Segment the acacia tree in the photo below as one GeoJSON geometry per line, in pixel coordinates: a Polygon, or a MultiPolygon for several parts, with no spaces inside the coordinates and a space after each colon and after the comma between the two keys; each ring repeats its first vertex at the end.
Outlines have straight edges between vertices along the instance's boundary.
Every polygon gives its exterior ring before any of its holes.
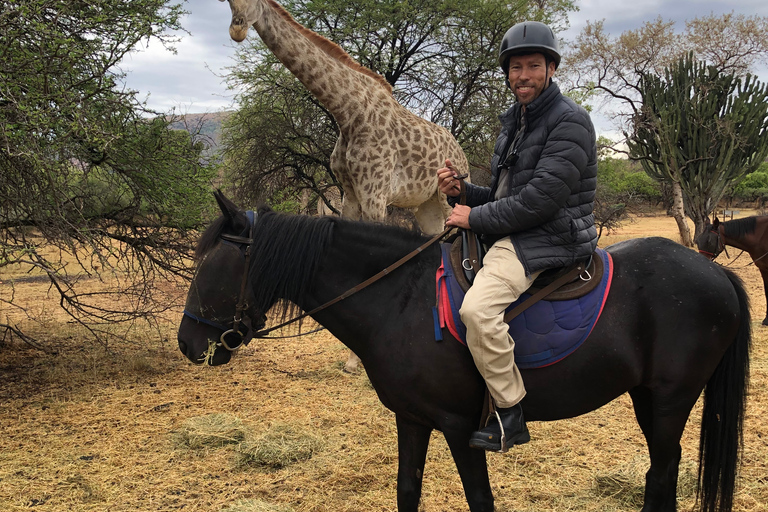
{"type": "Polygon", "coordinates": [[[675,32],[675,23],[659,17],[643,24],[640,28],[626,31],[615,37],[605,32],[603,21],[589,22],[577,37],[564,58],[567,64],[563,73],[570,87],[591,91],[593,100],[606,102],[602,105],[616,114],[614,118],[620,131],[627,131],[642,105],[640,84],[643,74],[662,75],[665,69],[689,53],[720,71],[740,76],[752,71],[757,64],[768,63],[768,40],[763,35],[768,32],[768,17],[738,15],[732,13],[719,16],[713,14],[686,21],[683,32],[675,32]]]}
{"type": "MultiPolygon", "coordinates": [[[[170,119],[148,111],[122,83],[123,75],[118,66],[125,55],[150,38],[171,46],[175,40],[166,33],[178,29],[183,10],[168,0],[102,0],[76,1],[54,0],[19,0],[4,2],[0,8],[0,236],[0,267],[35,270],[48,278],[61,297],[60,305],[71,315],[97,332],[98,324],[141,318],[168,305],[152,301],[153,284],[158,277],[187,274],[188,231],[202,222],[212,168],[201,161],[202,144],[185,132],[169,130],[170,119]],[[77,276],[94,275],[94,267],[122,276],[116,288],[80,293],[77,276]],[[108,299],[130,299],[131,305],[118,305],[108,299]]],[[[2,294],[0,301],[10,308],[17,307],[12,294],[2,294]]],[[[2,316],[0,326],[22,335],[19,330],[2,316]]]]}
{"type": "MultiPolygon", "coordinates": [[[[604,102],[600,106],[612,114],[618,129],[628,137],[633,132],[635,123],[646,115],[643,111],[643,77],[664,75],[666,68],[674,67],[679,60],[689,53],[722,74],[742,77],[760,63],[768,62],[768,40],[763,36],[768,30],[768,17],[737,15],[732,13],[720,16],[710,15],[687,20],[685,30],[676,34],[673,22],[665,21],[660,17],[644,24],[639,29],[626,31],[616,37],[606,33],[602,21],[588,23],[579,35],[565,59],[568,83],[573,87],[590,91],[593,99],[604,102]]],[[[686,241],[691,238],[687,225],[683,219],[683,211],[688,209],[687,199],[683,202],[682,192],[678,192],[678,203],[675,210],[682,239],[686,241]]],[[[721,129],[718,136],[735,137],[735,133],[721,129]]],[[[705,185],[689,184],[691,191],[709,187],[705,185]]],[[[659,177],[663,174],[653,171],[649,175],[659,177]]],[[[684,181],[688,175],[682,174],[677,179],[684,181]]],[[[717,185],[711,184],[711,189],[716,191],[717,185]]],[[[707,158],[705,153],[695,158],[707,158]]],[[[705,179],[707,175],[696,175],[705,179]]],[[[701,206],[694,206],[698,212],[701,206]]],[[[740,144],[734,139],[732,144],[740,144]]]]}
{"type": "Polygon", "coordinates": [[[627,139],[631,157],[638,159],[647,173],[658,181],[672,184],[675,199],[673,212],[685,244],[690,246],[703,230],[719,201],[730,187],[758,167],[768,155],[768,87],[748,74],[742,79],[696,60],[689,54],[664,71],[663,78],[647,73],[642,74],[640,85],[642,108],[633,121],[633,130],[627,139]],[[684,220],[683,203],[695,226],[695,233],[692,239],[684,220]]]}
{"type": "MultiPolygon", "coordinates": [[[[338,44],[357,61],[385,77],[393,86],[395,97],[412,112],[449,129],[463,148],[473,169],[473,182],[483,182],[499,127],[497,117],[512,101],[498,67],[497,52],[503,34],[513,24],[524,19],[538,19],[549,23],[557,29],[565,28],[567,12],[574,9],[573,2],[568,0],[502,2],[498,0],[479,2],[471,0],[425,0],[411,1],[335,0],[313,1],[295,0],[284,4],[297,21],[338,44]]],[[[329,160],[338,131],[333,119],[282,66],[256,36],[238,49],[237,64],[231,69],[230,84],[243,92],[239,97],[240,109],[230,120],[225,131],[224,140],[228,177],[238,185],[232,192],[245,202],[252,202],[278,192],[284,195],[287,186],[297,189],[309,188],[318,194],[337,183],[330,170],[329,160]]]]}

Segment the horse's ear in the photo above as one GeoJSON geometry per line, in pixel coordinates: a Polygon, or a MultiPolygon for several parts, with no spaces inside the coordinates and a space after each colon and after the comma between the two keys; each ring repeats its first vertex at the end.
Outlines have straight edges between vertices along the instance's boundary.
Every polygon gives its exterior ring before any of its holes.
{"type": "Polygon", "coordinates": [[[235,219],[239,211],[236,205],[232,201],[225,197],[221,190],[217,189],[214,193],[215,198],[219,207],[223,214],[230,222],[235,219]]]}
{"type": "Polygon", "coordinates": [[[713,223],[712,221],[712,226],[715,230],[719,228],[720,223],[719,219],[716,217],[715,216],[713,223]]]}

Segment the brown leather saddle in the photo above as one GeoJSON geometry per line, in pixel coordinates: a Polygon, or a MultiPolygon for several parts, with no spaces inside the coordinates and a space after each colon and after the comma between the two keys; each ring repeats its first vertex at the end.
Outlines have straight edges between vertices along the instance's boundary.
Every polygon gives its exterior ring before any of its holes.
{"type": "MultiPolygon", "coordinates": [[[[571,266],[547,270],[540,274],[527,293],[533,296],[551,286],[550,293],[540,297],[551,301],[562,300],[571,300],[585,295],[595,289],[601,281],[604,270],[604,266],[602,258],[594,252],[588,261],[575,264],[571,266]],[[560,281],[559,285],[555,287],[551,285],[560,281]],[[565,277],[571,275],[570,279],[565,277]]],[[[471,285],[464,272],[469,266],[466,261],[465,252],[462,247],[462,237],[457,237],[452,243],[450,251],[450,264],[454,270],[454,274],[462,290],[466,292],[471,285]]]]}

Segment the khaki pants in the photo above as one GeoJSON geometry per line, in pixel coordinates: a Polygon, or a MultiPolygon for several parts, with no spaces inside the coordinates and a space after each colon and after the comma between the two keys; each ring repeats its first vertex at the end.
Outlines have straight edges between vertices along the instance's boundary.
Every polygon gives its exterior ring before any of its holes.
{"type": "Polygon", "coordinates": [[[498,407],[510,407],[522,400],[526,393],[522,378],[514,360],[514,341],[508,332],[508,326],[503,320],[505,309],[530,287],[539,273],[527,277],[524,268],[517,256],[510,238],[504,237],[493,245],[487,252],[483,261],[483,266],[476,276],[472,285],[466,295],[460,310],[460,316],[467,328],[467,343],[476,365],[498,407]]]}

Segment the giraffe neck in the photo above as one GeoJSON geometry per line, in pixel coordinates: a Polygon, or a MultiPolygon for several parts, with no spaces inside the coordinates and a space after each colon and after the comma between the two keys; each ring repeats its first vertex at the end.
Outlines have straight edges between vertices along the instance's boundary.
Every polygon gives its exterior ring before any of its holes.
{"type": "Polygon", "coordinates": [[[336,44],[304,27],[294,20],[284,8],[272,0],[261,0],[261,15],[256,18],[253,25],[264,43],[294,76],[298,78],[302,83],[335,118],[341,129],[355,121],[373,96],[384,94],[392,99],[391,87],[383,77],[358,64],[336,44]]]}

